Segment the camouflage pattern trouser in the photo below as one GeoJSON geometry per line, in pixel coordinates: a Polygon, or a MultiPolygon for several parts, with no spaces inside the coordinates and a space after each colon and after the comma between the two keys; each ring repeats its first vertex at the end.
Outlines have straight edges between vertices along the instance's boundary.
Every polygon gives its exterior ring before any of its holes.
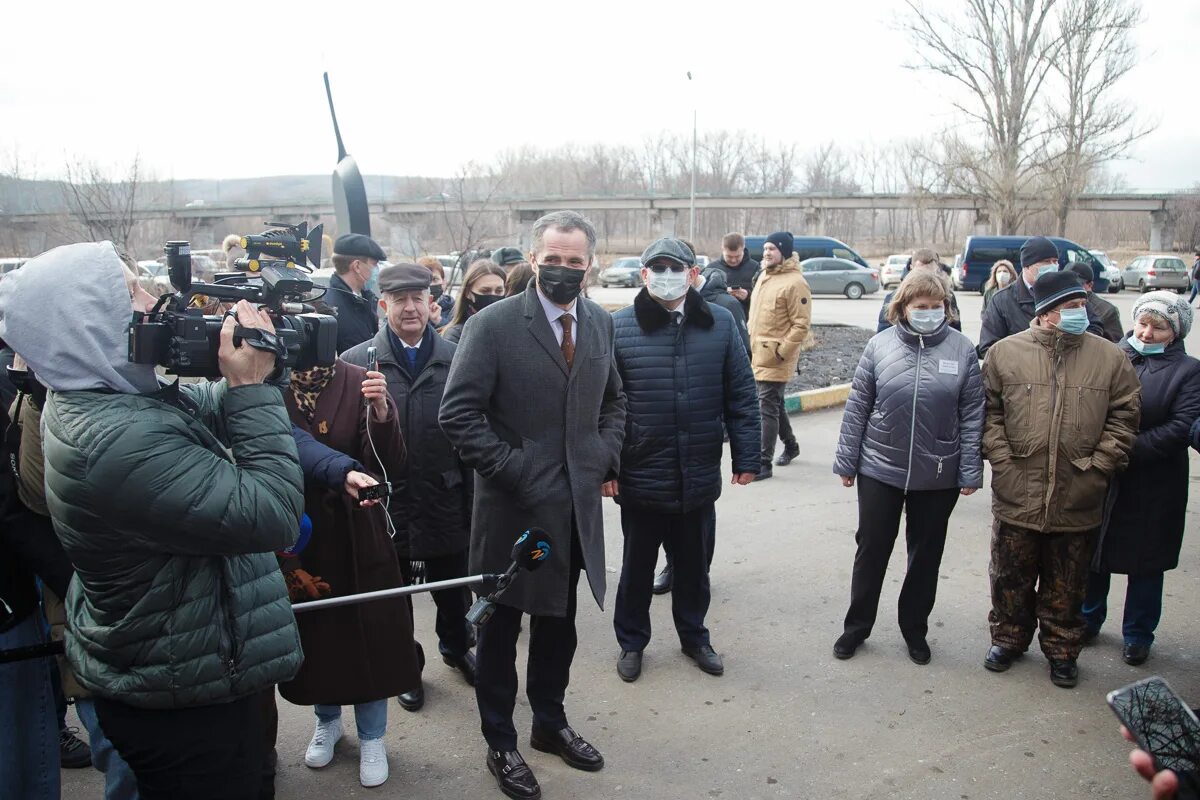
{"type": "Polygon", "coordinates": [[[1019,652],[1027,650],[1032,640],[1035,626],[1040,628],[1039,639],[1042,651],[1049,660],[1076,659],[1081,651],[1085,627],[1081,609],[1087,586],[1088,571],[1098,531],[1067,533],[1047,533],[1015,527],[996,521],[993,527],[989,573],[991,585],[992,609],[989,615],[992,643],[1019,652]]]}

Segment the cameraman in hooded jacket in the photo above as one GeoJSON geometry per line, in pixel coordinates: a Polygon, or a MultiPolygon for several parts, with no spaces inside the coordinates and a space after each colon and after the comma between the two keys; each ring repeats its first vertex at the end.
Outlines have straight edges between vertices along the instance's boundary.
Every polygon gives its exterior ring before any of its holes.
{"type": "MultiPolygon", "coordinates": [[[[303,505],[302,476],[288,418],[278,389],[263,382],[275,369],[275,355],[233,343],[234,320],[224,321],[218,358],[225,381],[160,387],[153,366],[128,363],[126,337],[131,311],[148,309],[156,300],[141,289],[110,241],[61,246],[34,259],[0,285],[0,335],[21,353],[50,393],[43,415],[47,507],[76,572],[67,595],[67,655],[81,684],[95,694],[97,714],[105,732],[134,771],[142,798],[252,798],[258,795],[263,757],[263,718],[256,693],[295,675],[303,656],[284,584],[272,552],[293,543],[303,505]]],[[[272,330],[268,315],[243,301],[236,308],[238,325],[272,330]]]]}

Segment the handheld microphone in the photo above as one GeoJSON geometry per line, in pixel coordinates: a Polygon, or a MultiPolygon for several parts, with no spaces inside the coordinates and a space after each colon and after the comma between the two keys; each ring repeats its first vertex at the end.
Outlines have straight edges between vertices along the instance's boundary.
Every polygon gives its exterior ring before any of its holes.
{"type": "Polygon", "coordinates": [[[486,597],[480,597],[472,606],[466,616],[467,620],[474,625],[484,625],[494,613],[496,601],[511,583],[518,571],[523,570],[532,572],[549,560],[551,552],[551,537],[541,528],[529,528],[515,542],[511,552],[512,562],[506,571],[497,578],[495,591],[486,597]]]}

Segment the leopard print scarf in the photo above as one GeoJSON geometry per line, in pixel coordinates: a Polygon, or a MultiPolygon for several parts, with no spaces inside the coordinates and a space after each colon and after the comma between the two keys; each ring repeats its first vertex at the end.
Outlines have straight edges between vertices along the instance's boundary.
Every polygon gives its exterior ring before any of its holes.
{"type": "Polygon", "coordinates": [[[293,371],[291,375],[291,389],[298,408],[311,425],[316,412],[318,399],[321,392],[333,379],[335,372],[335,367],[315,367],[306,371],[293,371]]]}

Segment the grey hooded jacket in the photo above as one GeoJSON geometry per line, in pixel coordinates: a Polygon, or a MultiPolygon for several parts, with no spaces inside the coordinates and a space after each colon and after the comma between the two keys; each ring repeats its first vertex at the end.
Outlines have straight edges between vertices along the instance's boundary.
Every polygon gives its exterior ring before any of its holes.
{"type": "Polygon", "coordinates": [[[303,506],[302,480],[292,429],[278,388],[262,384],[230,388],[223,382],[158,388],[153,367],[127,362],[127,331],[131,308],[123,266],[111,243],[62,246],[34,259],[4,280],[0,293],[0,332],[51,391],[43,416],[46,502],[59,538],[77,571],[67,594],[66,653],[81,684],[96,695],[145,709],[170,709],[226,702],[292,678],[304,657],[286,590],[273,552],[294,543],[303,506]]]}
{"type": "Polygon", "coordinates": [[[902,323],[875,335],[867,345],[854,376],[851,392],[846,404],[833,469],[836,474],[846,476],[865,475],[894,487],[915,491],[982,487],[983,480],[980,444],[985,411],[985,397],[976,353],[969,339],[944,323],[935,333],[921,336],[902,323]]]}

